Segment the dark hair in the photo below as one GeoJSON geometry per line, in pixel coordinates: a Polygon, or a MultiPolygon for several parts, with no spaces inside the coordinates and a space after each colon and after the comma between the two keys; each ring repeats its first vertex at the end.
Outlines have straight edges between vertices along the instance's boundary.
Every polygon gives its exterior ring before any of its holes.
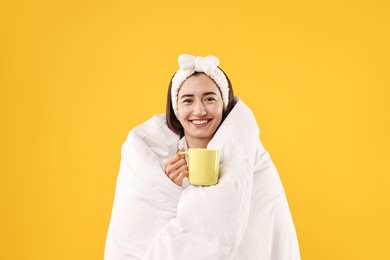
{"type": "MultiPolygon", "coordinates": [[[[180,122],[177,118],[173,110],[172,106],[171,95],[172,82],[173,76],[172,78],[169,85],[167,97],[166,110],[166,119],[168,127],[175,133],[181,136],[182,138],[184,135],[184,130],[180,122]]],[[[221,122],[221,124],[233,108],[235,104],[234,98],[234,94],[231,82],[223,70],[221,68],[221,70],[224,74],[225,75],[228,82],[229,94],[229,99],[228,103],[227,108],[223,110],[223,113],[221,122]]],[[[195,72],[195,73],[190,76],[190,77],[194,76],[198,76],[206,73],[200,72],[195,72]]],[[[220,91],[219,87],[218,88],[220,91]]]]}

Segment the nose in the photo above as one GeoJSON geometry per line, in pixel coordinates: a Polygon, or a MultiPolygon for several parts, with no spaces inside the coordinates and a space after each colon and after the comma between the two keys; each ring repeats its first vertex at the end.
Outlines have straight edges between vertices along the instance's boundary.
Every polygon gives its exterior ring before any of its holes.
{"type": "Polygon", "coordinates": [[[194,109],[193,114],[197,116],[203,116],[207,114],[206,110],[203,103],[201,102],[196,102],[194,109]]]}

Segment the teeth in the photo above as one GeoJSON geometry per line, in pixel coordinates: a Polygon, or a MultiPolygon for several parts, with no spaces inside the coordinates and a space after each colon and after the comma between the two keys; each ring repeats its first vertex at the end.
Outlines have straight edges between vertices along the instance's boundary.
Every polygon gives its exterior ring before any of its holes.
{"type": "Polygon", "coordinates": [[[192,123],[196,125],[200,125],[205,124],[209,121],[207,120],[193,120],[192,123]]]}

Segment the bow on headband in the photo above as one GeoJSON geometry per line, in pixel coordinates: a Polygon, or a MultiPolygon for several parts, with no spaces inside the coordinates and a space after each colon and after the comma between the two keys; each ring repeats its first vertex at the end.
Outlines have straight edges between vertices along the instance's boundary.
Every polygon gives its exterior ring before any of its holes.
{"type": "Polygon", "coordinates": [[[217,68],[220,63],[219,59],[217,57],[213,56],[208,56],[204,57],[194,56],[186,54],[183,54],[179,56],[179,60],[178,61],[179,65],[182,70],[192,70],[198,72],[209,72],[213,69],[217,68]]]}
{"type": "Polygon", "coordinates": [[[225,75],[218,67],[220,62],[218,58],[214,56],[205,56],[207,57],[194,56],[186,54],[180,54],[178,61],[180,69],[176,73],[172,79],[171,92],[171,99],[172,107],[177,118],[179,118],[178,114],[177,103],[177,98],[179,90],[183,82],[189,77],[196,72],[202,72],[204,73],[214,80],[214,81],[221,90],[224,107],[225,108],[227,107],[229,100],[229,90],[228,83],[227,79],[225,75]]]}

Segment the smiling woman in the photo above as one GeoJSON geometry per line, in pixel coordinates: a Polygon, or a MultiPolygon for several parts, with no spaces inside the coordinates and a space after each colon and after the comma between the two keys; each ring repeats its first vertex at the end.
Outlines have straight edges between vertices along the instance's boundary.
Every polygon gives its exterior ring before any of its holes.
{"type": "Polygon", "coordinates": [[[109,231],[107,237],[105,255],[105,260],[124,259],[300,259],[299,247],[294,226],[282,184],[270,157],[259,139],[259,128],[251,111],[238,97],[234,97],[233,88],[226,74],[218,67],[219,61],[215,56],[197,57],[189,55],[179,55],[179,68],[171,80],[168,92],[166,115],[158,115],[132,130],[122,148],[122,159],[109,231]],[[190,148],[208,148],[220,150],[220,178],[217,184],[209,186],[198,186],[188,185],[187,178],[189,174],[186,158],[181,152],[190,148]]]}

